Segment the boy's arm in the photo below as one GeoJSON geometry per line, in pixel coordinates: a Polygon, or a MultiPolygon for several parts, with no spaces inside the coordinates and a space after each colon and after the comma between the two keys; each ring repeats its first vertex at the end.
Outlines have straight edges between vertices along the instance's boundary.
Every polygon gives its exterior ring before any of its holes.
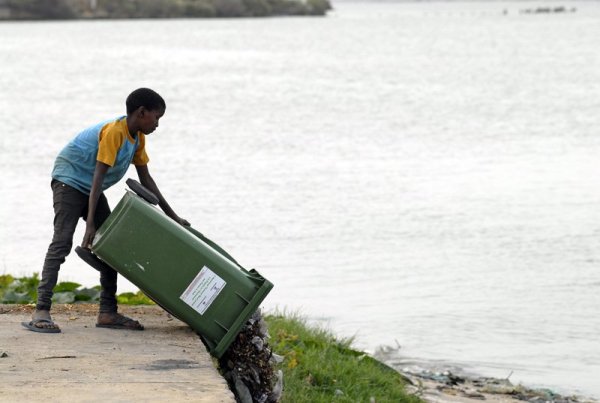
{"type": "Polygon", "coordinates": [[[159,201],[159,205],[162,210],[171,218],[177,222],[182,225],[189,226],[190,224],[188,221],[178,216],[173,210],[162,195],[155,182],[151,176],[148,169],[148,165],[135,165],[141,184],[147,188],[158,197],[159,201]]]}
{"type": "Polygon", "coordinates": [[[86,220],[86,229],[83,240],[81,247],[91,249],[92,243],[96,230],[94,219],[97,203],[102,190],[102,185],[106,174],[109,168],[107,164],[97,161],[92,182],[92,185],[89,197],[88,208],[88,212],[86,220]]]}

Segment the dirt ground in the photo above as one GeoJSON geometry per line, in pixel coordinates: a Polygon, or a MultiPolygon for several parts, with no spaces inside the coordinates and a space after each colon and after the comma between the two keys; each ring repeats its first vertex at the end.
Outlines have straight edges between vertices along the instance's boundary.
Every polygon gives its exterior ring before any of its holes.
{"type": "Polygon", "coordinates": [[[140,321],[145,327],[144,331],[122,330],[95,328],[98,305],[88,304],[54,305],[52,312],[53,318],[63,331],[58,334],[45,334],[32,332],[22,327],[21,321],[29,321],[34,307],[29,305],[0,305],[0,401],[5,402],[165,402],[235,402],[234,397],[223,378],[218,372],[214,362],[199,338],[189,327],[155,306],[131,307],[120,307],[120,312],[140,321]]]}

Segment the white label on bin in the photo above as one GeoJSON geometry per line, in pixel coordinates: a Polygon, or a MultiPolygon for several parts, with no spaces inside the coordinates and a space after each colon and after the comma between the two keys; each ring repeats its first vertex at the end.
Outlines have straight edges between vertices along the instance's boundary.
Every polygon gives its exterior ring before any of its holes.
{"type": "Polygon", "coordinates": [[[225,286],[226,282],[207,267],[205,265],[180,297],[180,298],[195,310],[202,315],[210,306],[215,299],[225,286]]]}

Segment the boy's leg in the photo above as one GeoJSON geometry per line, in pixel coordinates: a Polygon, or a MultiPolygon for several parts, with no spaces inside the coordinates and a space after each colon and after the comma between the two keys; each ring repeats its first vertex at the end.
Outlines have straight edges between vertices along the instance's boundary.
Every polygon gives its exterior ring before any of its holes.
{"type": "MultiPolygon", "coordinates": [[[[117,302],[116,298],[117,286],[117,272],[112,269],[101,270],[100,277],[100,282],[102,289],[100,297],[100,305],[99,309],[100,313],[117,313],[117,302]]],[[[111,211],[106,198],[104,194],[102,193],[99,198],[96,209],[94,220],[96,228],[97,229],[101,226],[111,213],[111,211]]]]}
{"type": "Polygon", "coordinates": [[[54,231],[53,238],[46,255],[42,272],[42,277],[38,287],[38,297],[36,306],[36,310],[41,311],[49,311],[52,304],[53,289],[57,282],[60,267],[71,250],[73,239],[73,235],[78,221],[87,203],[88,196],[69,186],[53,179],[51,186],[53,191],[53,202],[55,215],[54,220],[54,231]]]}
{"type": "MultiPolygon", "coordinates": [[[[117,301],[116,297],[117,287],[117,273],[114,269],[106,269],[101,271],[100,277],[100,281],[102,288],[100,299],[99,315],[96,327],[104,327],[121,329],[142,330],[145,328],[137,321],[117,313],[117,301]]],[[[95,225],[98,229],[109,216],[111,211],[105,196],[101,193],[97,206],[95,216],[95,225]]]]}
{"type": "Polygon", "coordinates": [[[46,255],[42,272],[42,277],[38,286],[38,295],[36,309],[32,316],[32,322],[25,325],[34,331],[34,328],[41,329],[35,331],[60,331],[59,327],[52,322],[50,311],[52,303],[53,289],[57,282],[59,269],[71,249],[73,236],[78,220],[88,200],[86,195],[56,180],[52,180],[51,185],[53,193],[53,205],[55,214],[54,221],[54,231],[53,238],[46,255]]]}

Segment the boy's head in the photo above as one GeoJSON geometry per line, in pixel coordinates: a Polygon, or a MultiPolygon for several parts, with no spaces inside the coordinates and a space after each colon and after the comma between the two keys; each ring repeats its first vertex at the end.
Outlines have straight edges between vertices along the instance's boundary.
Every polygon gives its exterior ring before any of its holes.
{"type": "Polygon", "coordinates": [[[135,90],[127,97],[126,102],[127,115],[130,115],[135,112],[141,107],[143,107],[149,111],[164,111],[166,108],[166,104],[163,98],[156,92],[148,88],[140,88],[135,90]]]}
{"type": "Polygon", "coordinates": [[[133,128],[133,132],[141,131],[145,134],[151,134],[158,126],[159,120],[164,114],[166,107],[165,101],[159,94],[152,90],[147,88],[139,88],[132,92],[126,99],[127,115],[128,122],[131,122],[130,132],[133,128]]]}

